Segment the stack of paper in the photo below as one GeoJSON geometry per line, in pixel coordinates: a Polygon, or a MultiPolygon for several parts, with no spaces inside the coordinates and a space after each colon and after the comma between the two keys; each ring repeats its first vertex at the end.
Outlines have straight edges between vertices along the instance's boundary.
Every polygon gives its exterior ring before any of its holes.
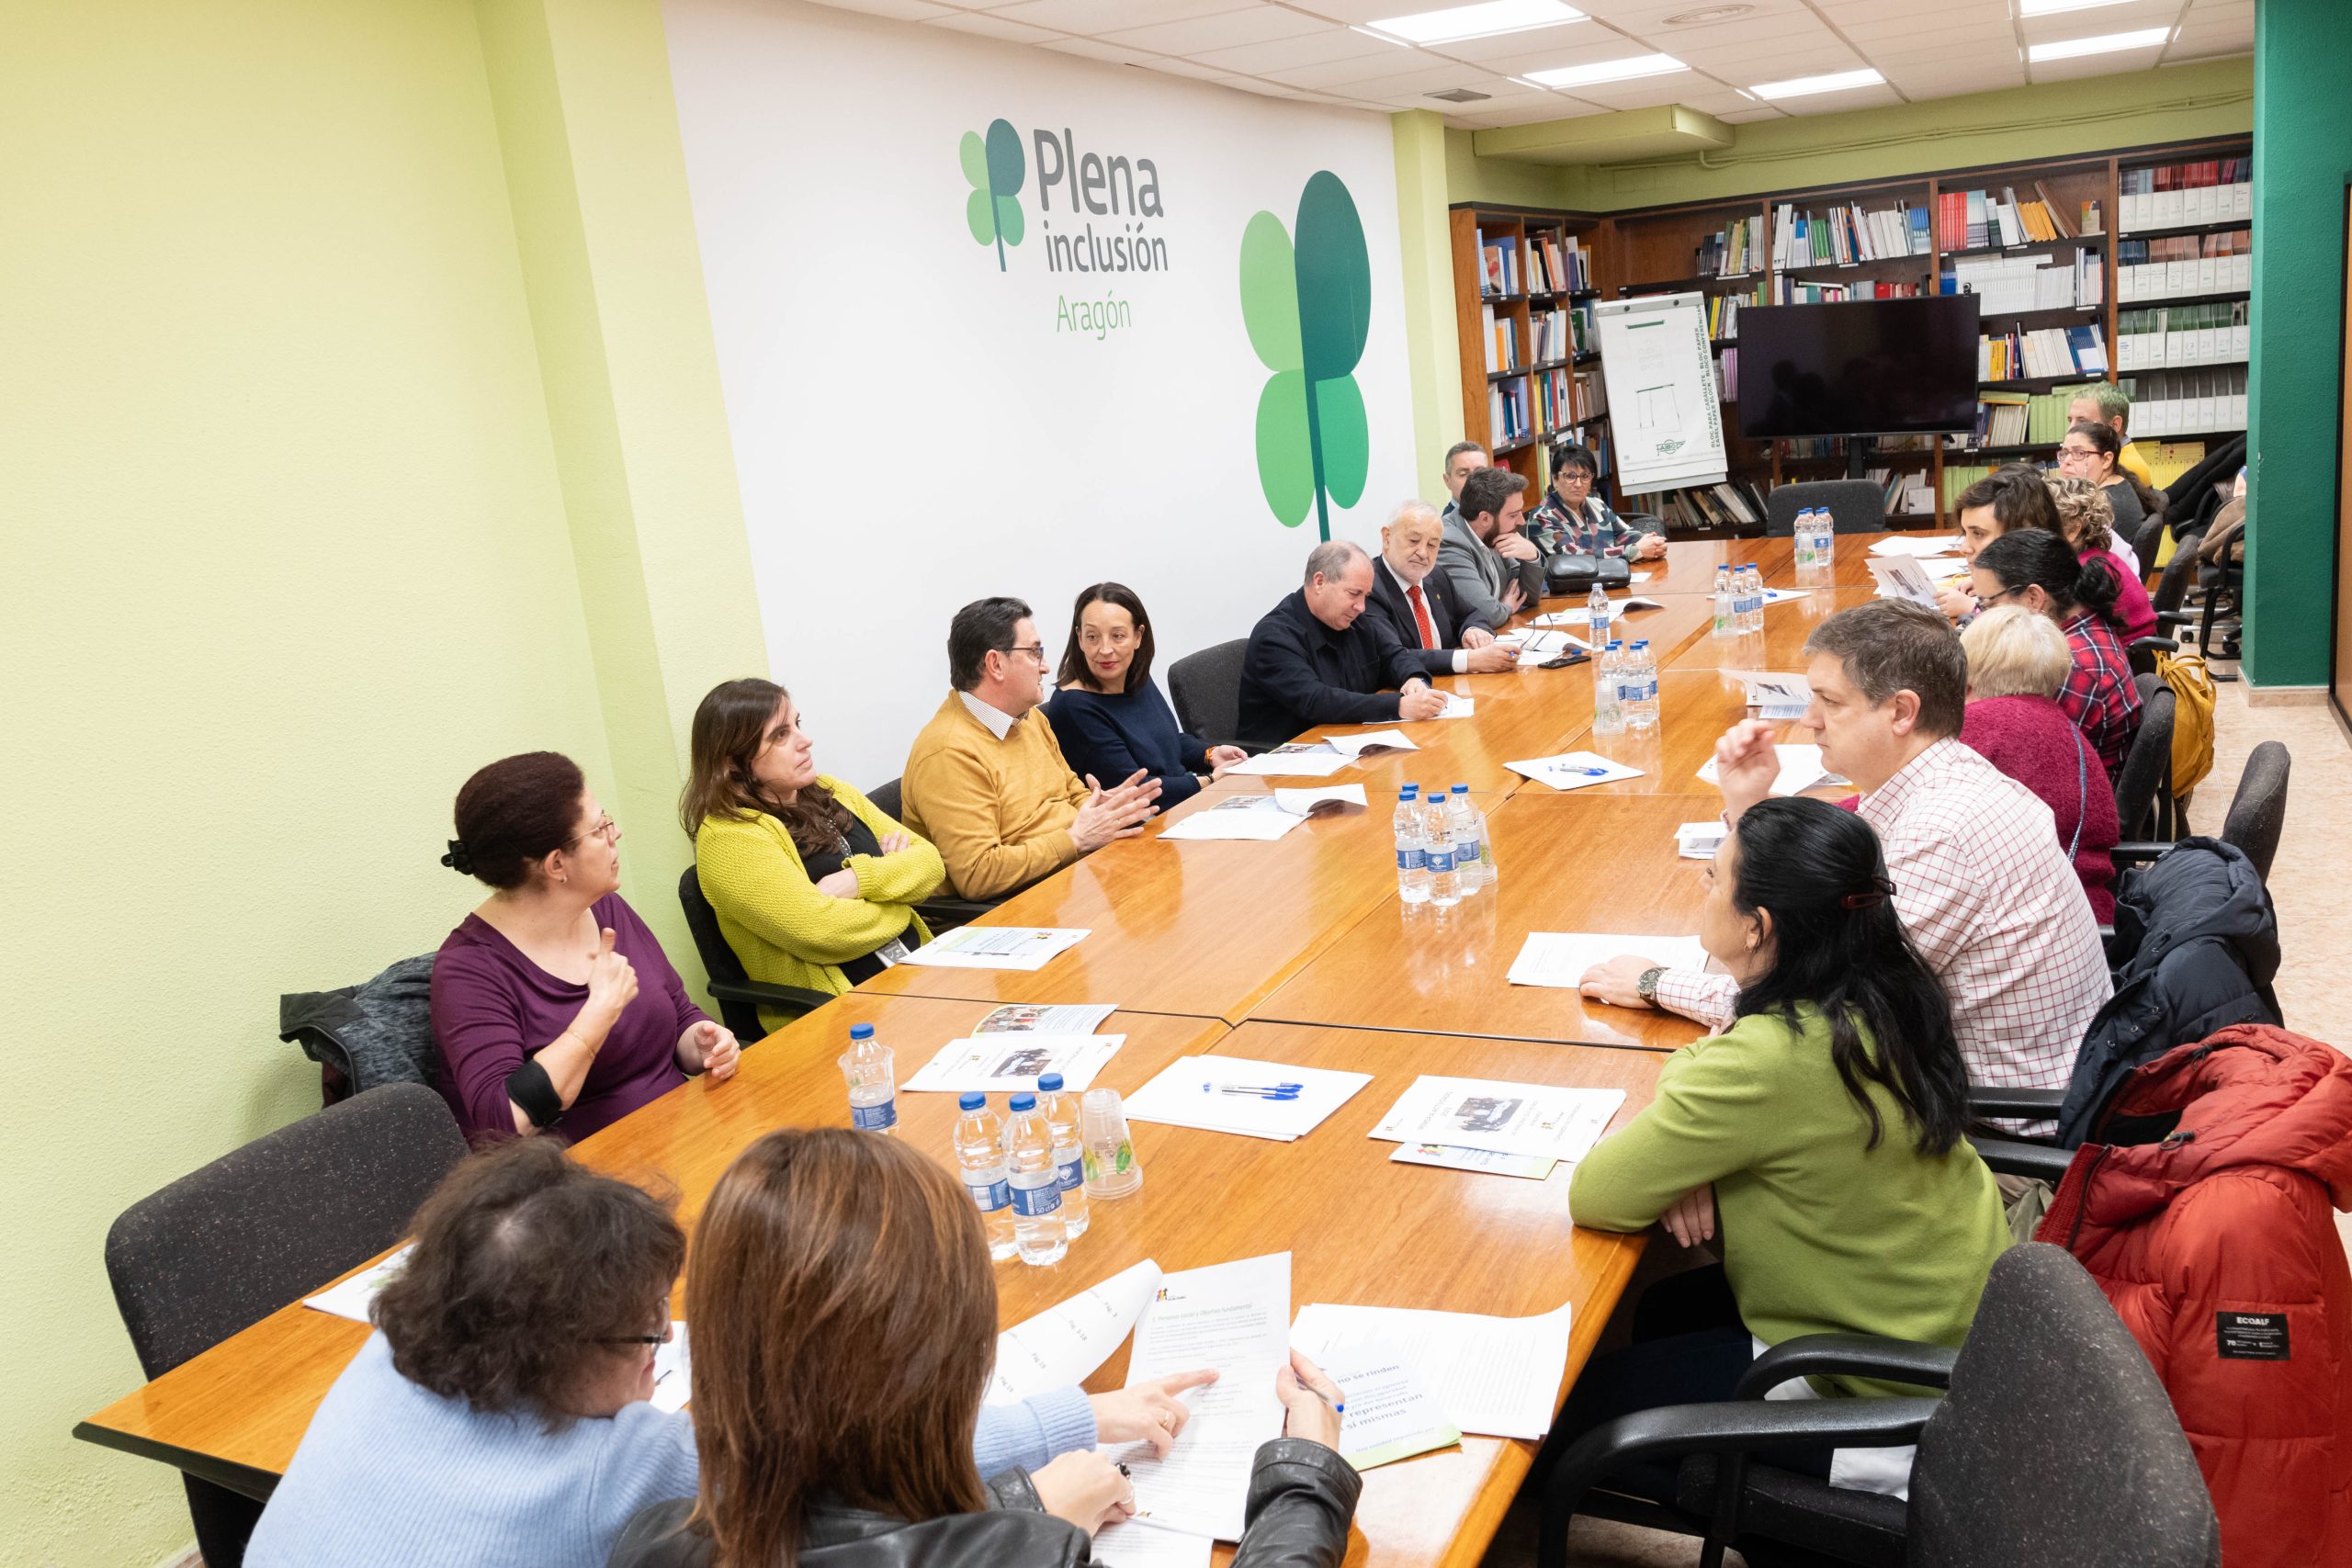
{"type": "Polygon", "coordinates": [[[1574,1162],[1585,1156],[1625,1098],[1622,1089],[1589,1089],[1423,1075],[1416,1080],[1369,1134],[1377,1141],[1429,1143],[1509,1155],[1528,1155],[1574,1162]]]}
{"type": "Polygon", "coordinates": [[[1303,1067],[1225,1055],[1181,1057],[1125,1100],[1128,1120],[1292,1141],[1311,1131],[1372,1080],[1369,1074],[1303,1067]]]}
{"type": "Polygon", "coordinates": [[[1035,1092],[1041,1074],[1061,1073],[1068,1093],[1081,1093],[1091,1087],[1097,1073],[1125,1043],[1125,1035],[1063,1035],[1023,1032],[985,1035],[952,1041],[899,1087],[908,1092],[980,1093],[1035,1092]]]}
{"type": "Polygon", "coordinates": [[[1928,557],[1958,552],[1962,547],[1962,541],[1957,536],[1925,536],[1902,535],[1877,541],[1869,547],[1870,554],[1879,557],[1928,557]]]}
{"type": "Polygon", "coordinates": [[[1012,1404],[1057,1389],[1071,1387],[1090,1377],[1126,1337],[1160,1286],[1163,1274],[1155,1260],[1146,1259],[1000,1334],[995,1366],[985,1399],[990,1404],[1012,1404]]]}
{"type": "Polygon", "coordinates": [[[1405,1362],[1443,1411],[1449,1424],[1465,1432],[1535,1440],[1547,1433],[1565,1374],[1571,1320],[1569,1304],[1536,1317],[1512,1317],[1317,1303],[1301,1308],[1292,1326],[1290,1344],[1311,1358],[1327,1364],[1355,1347],[1405,1346],[1405,1362]]]}
{"type": "Polygon", "coordinates": [[[1343,1410],[1340,1452],[1360,1472],[1459,1442],[1462,1434],[1415,1373],[1409,1359],[1392,1344],[1372,1342],[1340,1346],[1319,1365],[1339,1389],[1343,1410]]]}
{"type": "Polygon", "coordinates": [[[1506,762],[1506,767],[1532,780],[1545,783],[1556,790],[1568,791],[1642,776],[1645,770],[1634,768],[1590,751],[1577,751],[1546,758],[1506,762]]]}
{"type": "Polygon", "coordinates": [[[901,962],[920,966],[930,966],[1035,971],[1091,933],[1089,928],[1040,928],[974,925],[956,928],[907,955],[901,962]]]}
{"type": "Polygon", "coordinates": [[[1289,742],[1226,768],[1228,775],[1325,777],[1350,764],[1354,757],[1322,742],[1289,742]]]}
{"type": "MultiPolygon", "coordinates": [[[[1818,744],[1780,744],[1775,747],[1780,771],[1769,792],[1775,796],[1794,795],[1811,787],[1845,785],[1851,782],[1826,769],[1818,744]]],[[[1720,784],[1716,761],[1711,757],[1694,776],[1710,784],[1720,784]]]]}
{"type": "Polygon", "coordinates": [[[1399,729],[1389,729],[1334,735],[1326,738],[1325,743],[1350,758],[1360,758],[1366,753],[1382,750],[1411,751],[1419,750],[1419,745],[1399,729]]]}
{"type": "Polygon", "coordinates": [[[1560,988],[1577,988],[1584,974],[1596,965],[1625,954],[1641,954],[1666,967],[1703,968],[1708,957],[1698,938],[1531,931],[1507,976],[1510,984],[1560,988]]]}
{"type": "Polygon", "coordinates": [[[1722,842],[1730,830],[1719,818],[1713,820],[1688,822],[1678,825],[1676,835],[1679,857],[1713,862],[1722,842]]]}
{"type": "Polygon", "coordinates": [[[1282,837],[1310,816],[1339,814],[1351,807],[1362,808],[1368,805],[1363,784],[1317,788],[1277,788],[1269,795],[1235,795],[1168,825],[1159,835],[1162,839],[1205,840],[1271,840],[1282,837]]]}
{"type": "Polygon", "coordinates": [[[1808,676],[1796,673],[1760,672],[1741,674],[1747,689],[1746,705],[1758,710],[1758,717],[1769,722],[1802,719],[1813,700],[1808,676]]]}

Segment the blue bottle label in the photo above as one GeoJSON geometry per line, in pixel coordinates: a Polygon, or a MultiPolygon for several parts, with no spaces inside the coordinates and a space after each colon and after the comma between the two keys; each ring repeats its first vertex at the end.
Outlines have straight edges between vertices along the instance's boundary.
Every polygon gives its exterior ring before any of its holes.
{"type": "Polygon", "coordinates": [[[1396,861],[1399,872],[1422,869],[1426,863],[1425,852],[1419,847],[1399,848],[1396,852],[1396,861]]]}
{"type": "Polygon", "coordinates": [[[1039,1186],[1014,1185],[1012,1189],[1012,1205],[1016,1215],[1034,1218],[1049,1215],[1057,1212],[1060,1207],[1060,1188],[1057,1179],[1049,1179],[1039,1186]]]}
{"type": "Polygon", "coordinates": [[[1082,1153],[1074,1152],[1067,1161],[1057,1166],[1059,1190],[1068,1191],[1081,1188],[1084,1180],[1084,1164],[1082,1153]]]}
{"type": "Polygon", "coordinates": [[[979,1211],[985,1213],[997,1212],[1009,1206],[1012,1201],[1010,1183],[1002,1177],[983,1185],[967,1181],[967,1190],[979,1211]]]}
{"type": "Polygon", "coordinates": [[[858,1130],[882,1130],[895,1126],[897,1120],[894,1099],[876,1105],[851,1105],[853,1127],[858,1130]]]}
{"type": "Polygon", "coordinates": [[[1432,875],[1449,874],[1453,869],[1454,858],[1451,846],[1440,848],[1433,848],[1427,852],[1426,862],[1428,868],[1432,875]]]}

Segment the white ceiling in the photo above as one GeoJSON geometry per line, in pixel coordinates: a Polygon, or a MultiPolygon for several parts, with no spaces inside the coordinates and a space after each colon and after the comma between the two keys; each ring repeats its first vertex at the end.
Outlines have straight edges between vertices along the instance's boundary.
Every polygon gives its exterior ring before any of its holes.
{"type": "Polygon", "coordinates": [[[1586,20],[1484,39],[1416,49],[1370,36],[1349,25],[1446,7],[1446,0],[820,0],[833,6],[1211,82],[1258,94],[1381,111],[1431,108],[1463,129],[1513,125],[1677,103],[1736,122],[1882,106],[2250,52],[2256,0],[2127,0],[2021,20],[2018,0],[1566,0],[1586,20]],[[1669,53],[1690,70],[1619,84],[1551,91],[1513,79],[1534,72],[1653,52],[1669,53]],[[2175,29],[2165,46],[2029,65],[2026,45],[2157,28],[2175,29]],[[1868,68],[1881,72],[1885,85],[1766,103],[1741,91],[1758,83],[1868,68]],[[1489,95],[1481,101],[1457,105],[1425,95],[1459,86],[1489,95]]]}

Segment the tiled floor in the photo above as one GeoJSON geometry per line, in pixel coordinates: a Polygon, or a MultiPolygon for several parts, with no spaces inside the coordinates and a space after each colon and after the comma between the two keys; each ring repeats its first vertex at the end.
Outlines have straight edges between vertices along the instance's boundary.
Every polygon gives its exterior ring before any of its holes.
{"type": "MultiPolygon", "coordinates": [[[[2216,765],[2189,808],[2190,826],[2200,833],[2218,832],[2248,753],[2264,739],[2282,740],[2293,757],[2289,809],[2269,882],[2280,925],[2284,962],[2275,986],[2288,1027],[2352,1051],[2352,987],[2344,978],[2352,966],[2352,896],[2347,896],[2342,846],[2352,841],[2352,745],[2327,706],[2248,706],[2243,682],[2221,683],[2215,713],[2216,765]]],[[[1571,1568],[1690,1568],[1699,1561],[1697,1540],[1597,1520],[1578,1520],[1571,1533],[1571,1568]]],[[[1535,1557],[1535,1513],[1524,1496],[1508,1514],[1481,1568],[1532,1568],[1535,1557]]],[[[2352,1215],[2337,1214],[2338,1227],[2352,1248],[2352,1215]]]]}

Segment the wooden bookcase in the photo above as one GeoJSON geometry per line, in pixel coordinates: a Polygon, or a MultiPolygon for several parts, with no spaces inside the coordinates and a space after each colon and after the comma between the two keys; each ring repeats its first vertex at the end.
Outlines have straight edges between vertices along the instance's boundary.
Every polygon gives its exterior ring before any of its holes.
{"type": "MultiPolygon", "coordinates": [[[[1969,167],[1900,179],[1802,187],[1719,201],[1630,211],[1607,216],[1482,207],[1457,208],[1453,214],[1457,310],[1461,330],[1465,423],[1472,439],[1487,440],[1490,377],[1483,356],[1484,311],[1489,304],[1524,329],[1525,301],[1480,299],[1476,232],[1558,224],[1593,253],[1593,283],[1609,297],[1696,291],[1710,299],[1774,299],[1797,286],[1898,281],[1932,292],[1954,264],[1989,256],[2096,256],[2100,297],[2096,304],[1984,314],[1986,334],[2051,326],[2096,325],[2109,363],[2104,378],[2144,382],[2151,372],[2120,370],[2119,317],[2125,311],[2178,305],[2227,305],[2249,299],[2244,289],[2210,289],[2162,299],[2119,300],[2118,241],[2197,239],[2251,228],[2249,220],[2226,216],[2118,232],[2124,174],[2250,155],[2250,140],[2240,137],[2140,147],[2043,162],[1969,167]],[[1801,216],[1851,203],[1871,214],[1897,205],[1928,210],[1929,248],[1869,261],[1779,265],[1777,224],[1783,206],[1801,216]],[[1947,249],[1940,199],[1949,193],[1984,190],[1998,197],[2005,187],[2029,201],[2042,191],[2077,231],[2076,238],[1947,249]],[[1760,254],[1743,272],[1699,271],[1700,246],[1740,220],[1753,225],[1760,254]],[[2085,203],[2098,205],[2098,231],[2079,228],[2085,203]]],[[[1935,499],[1936,512],[1915,521],[1948,525],[1948,501],[1979,469],[2017,459],[2050,460],[2057,443],[2051,439],[1995,446],[1970,437],[1909,438],[1899,450],[1882,441],[1865,466],[1917,475],[1935,499]]],[[[1849,465],[1843,440],[1810,444],[1738,437],[1736,402],[1724,407],[1730,473],[1762,491],[1790,479],[1843,476],[1849,465]]],[[[1980,392],[2039,395],[2100,378],[2075,374],[1980,382],[1980,392]]],[[[1540,432],[1533,445],[1496,455],[1541,486],[1540,432]]],[[[2146,434],[2158,440],[2225,439],[2237,429],[2146,434]]],[[[2243,370],[2243,360],[2205,359],[2196,370],[2243,370]]],[[[1736,325],[1714,338],[1717,350],[1737,348],[1736,325]]],[[[1610,492],[1623,504],[1611,461],[1610,492]]]]}
{"type": "Polygon", "coordinates": [[[1538,356],[1538,322],[1555,312],[1564,316],[1601,298],[1608,281],[1592,241],[1602,226],[1593,216],[1561,210],[1460,204],[1449,210],[1465,437],[1486,446],[1494,461],[1529,479],[1528,505],[1539,502],[1549,480],[1545,457],[1549,444],[1565,436],[1581,440],[1601,453],[1605,471],[1615,467],[1607,446],[1606,412],[1544,419],[1538,382],[1558,374],[1572,381],[1580,375],[1597,376],[1600,356],[1595,348],[1538,356]],[[1590,288],[1532,290],[1526,268],[1528,245],[1551,238],[1563,253],[1569,236],[1589,254],[1590,288]],[[1483,252],[1493,246],[1509,247],[1519,259],[1518,288],[1495,286],[1483,252]],[[1497,428],[1493,412],[1498,394],[1522,398],[1529,417],[1524,428],[1508,434],[1497,428]],[[1489,325],[1508,336],[1509,355],[1489,355],[1489,325]]]}

